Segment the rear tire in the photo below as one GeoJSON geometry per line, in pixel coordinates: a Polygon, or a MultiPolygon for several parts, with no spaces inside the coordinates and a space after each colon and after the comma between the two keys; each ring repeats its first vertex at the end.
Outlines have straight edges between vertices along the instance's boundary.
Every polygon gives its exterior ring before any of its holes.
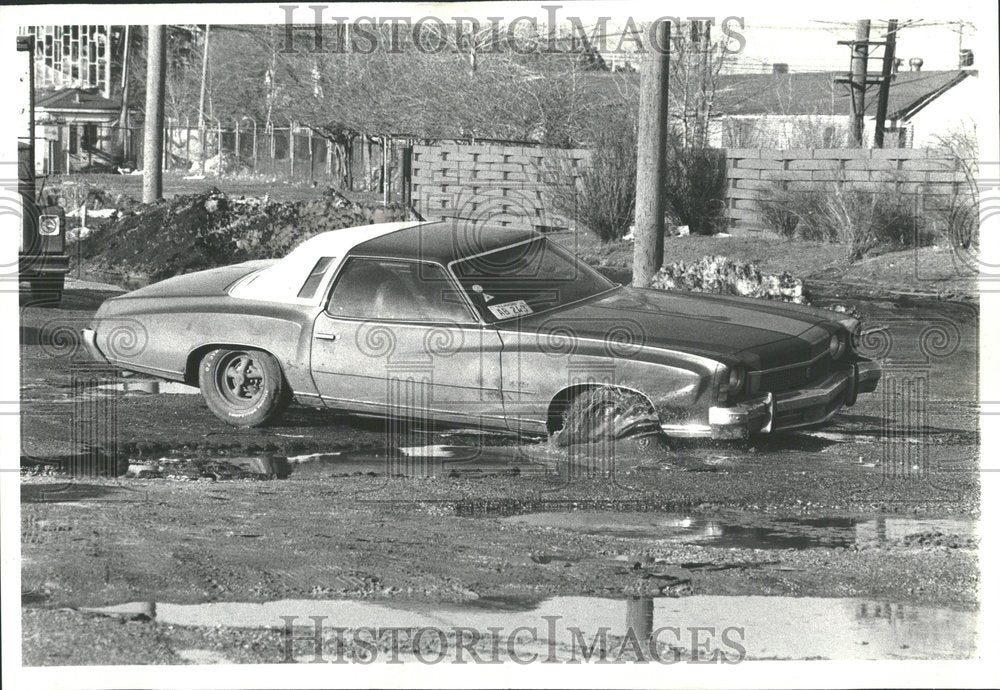
{"type": "Polygon", "coordinates": [[[204,399],[210,410],[219,418],[232,426],[243,427],[257,427],[277,420],[289,405],[292,395],[277,360],[265,351],[249,348],[232,349],[220,348],[209,352],[202,358],[199,368],[199,385],[204,399]]]}

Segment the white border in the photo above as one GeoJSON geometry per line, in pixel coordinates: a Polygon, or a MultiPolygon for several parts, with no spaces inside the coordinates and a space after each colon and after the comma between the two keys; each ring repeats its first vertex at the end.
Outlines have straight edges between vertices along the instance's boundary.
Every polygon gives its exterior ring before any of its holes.
{"type": "MultiPolygon", "coordinates": [[[[3,685],[10,688],[142,687],[326,687],[369,686],[404,687],[605,686],[763,687],[886,686],[988,687],[1000,685],[1000,674],[990,655],[997,646],[997,582],[995,530],[983,530],[980,552],[983,584],[980,647],[983,661],[817,662],[748,662],[735,666],[641,665],[555,666],[420,666],[311,666],[72,667],[23,669],[20,665],[19,475],[19,424],[16,414],[19,391],[18,305],[16,292],[0,292],[0,321],[3,325],[2,346],[6,371],[0,378],[0,491],[2,550],[2,614],[3,685]]],[[[641,21],[665,14],[680,16],[743,16],[787,22],[821,15],[826,19],[851,20],[867,16],[888,17],[960,18],[976,22],[980,47],[991,48],[998,44],[996,8],[994,3],[909,1],[897,0],[877,4],[860,0],[846,0],[820,8],[802,3],[770,3],[759,14],[742,2],[678,0],[665,6],[659,2],[553,2],[547,3],[366,4],[330,5],[327,16],[516,16],[526,13],[544,20],[543,4],[561,4],[560,14],[586,17],[631,15],[641,21]]],[[[55,5],[0,8],[0,46],[12,46],[17,24],[92,23],[139,24],[176,22],[226,24],[238,16],[241,23],[281,23],[283,15],[276,5],[55,5]]],[[[1000,158],[997,53],[982,49],[975,55],[984,91],[978,121],[982,156],[1000,158]]],[[[987,354],[998,341],[997,294],[984,294],[981,303],[981,353],[987,354]]],[[[982,469],[999,470],[1000,426],[982,420],[982,469]]],[[[982,472],[982,519],[984,525],[998,525],[996,470],[982,472]]],[[[981,360],[981,396],[986,399],[1000,399],[995,356],[981,360]]],[[[3,264],[11,261],[17,219],[0,216],[0,248],[3,264]]],[[[983,260],[1000,265],[996,217],[982,231],[983,260]]],[[[17,160],[12,136],[0,138],[0,160],[17,160]]],[[[11,61],[0,61],[3,79],[11,79],[11,61]]],[[[308,3],[300,3],[297,17],[308,22],[308,3]]],[[[13,119],[9,107],[2,116],[5,122],[13,119]]]]}

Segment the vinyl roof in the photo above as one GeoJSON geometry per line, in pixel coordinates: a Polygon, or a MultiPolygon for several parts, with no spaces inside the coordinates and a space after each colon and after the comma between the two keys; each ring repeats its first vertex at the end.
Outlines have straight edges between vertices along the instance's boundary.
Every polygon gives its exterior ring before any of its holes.
{"type": "Polygon", "coordinates": [[[228,290],[233,298],[303,305],[318,305],[339,266],[348,256],[375,256],[401,259],[430,261],[446,265],[454,260],[497,249],[540,236],[536,231],[477,225],[463,221],[410,221],[368,225],[325,232],[305,240],[284,257],[244,277],[228,290]],[[312,295],[298,296],[303,284],[320,259],[325,257],[332,260],[325,270],[325,277],[312,295]]]}
{"type": "Polygon", "coordinates": [[[358,244],[351,250],[350,255],[368,255],[431,261],[446,265],[454,260],[497,249],[540,236],[536,231],[488,226],[460,220],[445,220],[406,228],[392,233],[383,234],[358,244]]]}

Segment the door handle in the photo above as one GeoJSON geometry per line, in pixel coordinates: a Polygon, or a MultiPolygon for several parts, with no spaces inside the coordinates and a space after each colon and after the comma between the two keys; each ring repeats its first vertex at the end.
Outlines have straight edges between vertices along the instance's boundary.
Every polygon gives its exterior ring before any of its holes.
{"type": "Polygon", "coordinates": [[[329,333],[316,333],[315,338],[319,339],[331,341],[335,341],[339,338],[337,334],[329,333]]]}

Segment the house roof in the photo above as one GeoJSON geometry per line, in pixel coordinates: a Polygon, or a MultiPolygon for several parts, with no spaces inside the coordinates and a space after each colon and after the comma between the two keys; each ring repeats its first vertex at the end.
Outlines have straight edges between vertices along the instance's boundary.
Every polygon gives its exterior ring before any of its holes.
{"type": "MultiPolygon", "coordinates": [[[[718,116],[775,115],[850,115],[850,99],[847,85],[834,80],[845,75],[840,72],[802,72],[782,74],[720,74],[713,109],[718,116]]],[[[969,70],[900,72],[893,79],[889,93],[887,119],[904,119],[972,74],[969,70]]],[[[638,98],[638,74],[633,73],[599,73],[589,77],[597,98],[607,104],[619,103],[624,99],[638,98]]],[[[878,84],[872,84],[867,89],[866,113],[874,117],[877,103],[878,84]]]]}
{"type": "Polygon", "coordinates": [[[118,112],[121,103],[103,97],[96,89],[69,88],[67,89],[54,90],[48,89],[39,91],[36,96],[35,103],[36,109],[71,111],[87,111],[102,110],[118,112]]]}

